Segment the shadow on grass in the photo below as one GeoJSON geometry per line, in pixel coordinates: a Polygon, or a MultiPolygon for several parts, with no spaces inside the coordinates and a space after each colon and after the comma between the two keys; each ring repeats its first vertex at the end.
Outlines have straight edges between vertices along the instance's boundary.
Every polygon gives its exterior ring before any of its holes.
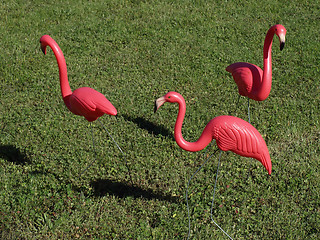
{"type": "Polygon", "coordinates": [[[151,122],[141,117],[134,118],[125,114],[121,116],[123,116],[125,120],[130,121],[136,124],[139,128],[147,130],[150,134],[156,135],[160,135],[171,138],[174,140],[174,136],[173,135],[168,129],[163,126],[158,126],[151,122]]]}
{"type": "Polygon", "coordinates": [[[124,198],[128,196],[131,196],[135,198],[143,198],[149,200],[156,199],[160,200],[169,201],[175,203],[179,202],[179,197],[175,197],[170,195],[163,194],[158,192],[157,193],[152,190],[153,189],[148,189],[146,190],[139,187],[133,186],[130,185],[126,183],[113,181],[108,179],[98,179],[96,180],[91,182],[91,186],[93,187],[93,192],[94,196],[99,197],[103,196],[107,194],[113,195],[122,198],[124,198]]]}
{"type": "Polygon", "coordinates": [[[3,158],[8,161],[16,164],[23,165],[29,163],[30,163],[30,159],[26,156],[26,154],[14,146],[12,145],[0,145],[0,157],[3,158]]]}
{"type": "Polygon", "coordinates": [[[51,172],[34,171],[30,174],[46,174],[46,175],[50,174],[57,179],[60,183],[63,190],[69,184],[74,191],[87,197],[102,197],[107,195],[111,195],[115,196],[119,198],[125,198],[130,196],[136,199],[140,198],[148,200],[152,200],[155,199],[163,201],[168,201],[174,203],[178,203],[182,200],[178,196],[174,196],[162,193],[159,191],[155,192],[154,190],[150,189],[144,189],[140,187],[136,186],[132,186],[131,184],[124,182],[120,182],[108,179],[97,179],[90,182],[90,186],[93,190],[88,191],[88,188],[83,186],[79,185],[76,179],[70,180],[62,180],[57,173],[51,172]]]}

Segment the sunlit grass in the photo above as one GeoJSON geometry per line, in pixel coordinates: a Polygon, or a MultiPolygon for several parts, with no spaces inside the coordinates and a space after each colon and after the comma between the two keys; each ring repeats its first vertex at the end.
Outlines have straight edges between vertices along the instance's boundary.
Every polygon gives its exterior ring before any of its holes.
{"type": "MultiPolygon", "coordinates": [[[[196,140],[209,120],[218,115],[228,114],[235,106],[237,90],[230,74],[224,68],[233,62],[246,61],[262,66],[262,50],[265,33],[272,24],[281,23],[287,28],[286,47],[279,52],[278,39],[274,38],[273,53],[273,85],[269,98],[263,102],[251,102],[252,122],[266,140],[272,160],[273,170],[270,178],[260,162],[223,152],[213,212],[215,220],[235,239],[318,239],[320,235],[320,186],[319,181],[320,137],[319,30],[319,4],[315,1],[294,1],[289,4],[282,1],[267,1],[262,4],[254,1],[226,1],[195,3],[188,1],[90,1],[80,3],[76,1],[27,2],[23,1],[6,1],[0,4],[0,173],[0,230],[2,239],[185,239],[188,231],[185,191],[188,179],[204,160],[199,153],[185,152],[178,147],[173,138],[174,123],[178,109],[176,105],[166,105],[153,115],[153,101],[170,90],[180,92],[187,101],[187,112],[182,131],[185,138],[190,141],[196,140]],[[56,61],[51,49],[45,57],[40,49],[39,38],[45,34],[51,35],[61,47],[67,62],[70,85],[73,90],[82,86],[89,86],[103,93],[118,110],[118,117],[103,116],[101,120],[125,152],[134,182],[132,187],[122,155],[98,123],[93,123],[98,159],[83,176],[77,176],[94,159],[89,124],[85,119],[68,112],[61,98],[56,61]]],[[[218,154],[196,176],[190,185],[191,235],[192,239],[225,239],[224,235],[210,220],[210,208],[218,154]]],[[[241,98],[239,107],[235,115],[247,120],[246,99],[241,98]]]]}

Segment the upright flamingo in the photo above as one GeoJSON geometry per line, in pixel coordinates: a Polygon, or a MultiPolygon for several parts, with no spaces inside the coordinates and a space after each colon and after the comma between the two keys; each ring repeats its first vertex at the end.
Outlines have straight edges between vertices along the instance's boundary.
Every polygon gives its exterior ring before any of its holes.
{"type": "MultiPolygon", "coordinates": [[[[155,101],[154,113],[162,105],[166,102],[174,103],[178,103],[179,109],[174,131],[174,136],[177,143],[184,150],[193,152],[203,150],[214,138],[219,149],[223,151],[231,151],[242,156],[247,157],[254,158],[262,163],[262,164],[271,175],[272,165],[268,149],[264,140],[258,131],[249,123],[239,118],[232,116],[219,116],[214,118],[207,124],[198,140],[194,142],[189,142],[184,139],[181,132],[183,122],[186,110],[186,104],[184,99],[178,92],[168,92],[167,94],[159,98],[155,101]]],[[[214,222],[230,239],[232,239],[218,224],[214,222]]],[[[190,233],[190,217],[189,219],[189,235],[190,233]]],[[[200,170],[201,166],[195,173],[200,170]]],[[[187,195],[186,197],[188,202],[187,195]]]]}
{"type": "MultiPolygon", "coordinates": [[[[284,26],[278,24],[271,27],[268,31],[265,38],[263,50],[263,70],[259,67],[253,64],[244,62],[240,62],[234,63],[228,66],[225,70],[231,73],[238,87],[239,94],[248,97],[248,106],[249,104],[249,98],[258,101],[263,101],[268,97],[271,90],[272,80],[272,64],[271,53],[273,37],[276,33],[280,41],[280,50],[283,50],[285,43],[286,30],[284,26]]],[[[250,120],[249,109],[248,109],[248,115],[250,120]]]]}
{"type": "MultiPolygon", "coordinates": [[[[103,94],[91,88],[87,87],[82,87],[77,89],[72,92],[69,85],[67,73],[67,68],[64,56],[60,48],[56,42],[49,35],[45,35],[40,38],[41,49],[45,55],[48,45],[53,51],[55,55],[58,65],[59,69],[60,85],[62,97],[65,104],[69,110],[73,113],[84,117],[90,122],[94,121],[98,119],[100,123],[104,128],[115,143],[123,155],[123,153],[121,149],[98,118],[105,114],[112,115],[117,115],[117,110],[111,103],[103,94]]],[[[92,134],[93,148],[94,146],[94,140],[92,134]]],[[[88,167],[93,163],[92,162],[88,167]]]]}
{"type": "Polygon", "coordinates": [[[46,54],[46,47],[50,46],[54,53],[58,64],[59,69],[60,83],[61,92],[63,100],[68,109],[73,113],[77,115],[83,116],[90,122],[94,121],[100,117],[105,114],[112,115],[117,115],[117,110],[105,96],[99,92],[91,88],[87,87],[83,87],[79,88],[72,92],[69,85],[67,73],[67,68],[64,56],[60,48],[56,42],[49,35],[45,35],[40,38],[41,48],[44,54],[46,54]]]}

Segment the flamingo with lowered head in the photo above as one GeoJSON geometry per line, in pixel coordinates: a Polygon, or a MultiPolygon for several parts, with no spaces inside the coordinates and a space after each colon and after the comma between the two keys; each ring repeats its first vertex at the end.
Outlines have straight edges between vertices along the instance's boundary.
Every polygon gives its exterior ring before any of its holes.
{"type": "MultiPolygon", "coordinates": [[[[123,155],[124,157],[124,153],[102,123],[98,118],[105,114],[110,115],[117,115],[117,110],[105,96],[101,93],[91,88],[87,87],[82,87],[77,89],[72,92],[68,81],[67,70],[66,62],[63,54],[60,48],[56,42],[48,35],[43,35],[40,39],[41,49],[46,56],[47,49],[47,45],[52,49],[57,61],[59,69],[60,85],[62,97],[64,102],[67,107],[73,114],[83,116],[86,120],[90,122],[94,121],[98,119],[100,123],[107,132],[123,155]]],[[[93,161],[92,162],[80,175],[92,165],[93,161]]],[[[94,139],[92,134],[93,148],[94,146],[94,139]]],[[[92,126],[91,131],[92,133],[92,126]]]]}
{"type": "MultiPolygon", "coordinates": [[[[232,116],[218,116],[213,119],[207,124],[198,140],[194,142],[188,142],[183,138],[181,130],[186,111],[186,104],[184,98],[178,92],[169,92],[162,97],[158,98],[155,102],[154,113],[166,102],[173,103],[178,103],[179,109],[174,131],[174,136],[177,143],[184,150],[193,152],[203,150],[214,138],[219,149],[223,151],[231,151],[242,156],[247,157],[254,158],[262,163],[262,164],[271,175],[272,166],[269,152],[266,143],[258,131],[249,123],[239,118],[232,116]]],[[[193,174],[188,183],[186,194],[189,222],[189,227],[188,240],[190,235],[190,220],[188,202],[188,187],[190,182],[193,177],[209,159],[209,157],[203,165],[193,174]]],[[[212,219],[212,208],[211,210],[211,218],[218,228],[231,239],[233,239],[212,219]]],[[[217,181],[218,171],[217,171],[215,186],[217,181]]],[[[214,194],[213,193],[212,207],[213,207],[214,194]]],[[[219,159],[219,165],[220,163],[220,157],[219,159]]]]}
{"type": "MultiPolygon", "coordinates": [[[[248,96],[248,106],[249,104],[249,98],[258,101],[262,101],[266,99],[269,95],[271,90],[272,80],[272,60],[271,56],[272,44],[274,35],[278,36],[280,43],[280,50],[283,50],[285,43],[286,30],[284,26],[280,24],[278,24],[271,27],[268,31],[265,38],[263,50],[263,70],[259,67],[253,64],[245,62],[240,62],[234,63],[228,66],[225,70],[232,74],[234,80],[238,87],[238,91],[241,96],[248,96]]],[[[250,122],[249,109],[248,109],[248,116],[250,122]]]]}
{"type": "Polygon", "coordinates": [[[239,118],[232,116],[218,116],[211,120],[206,126],[198,140],[195,142],[189,142],[184,139],[181,132],[183,122],[186,110],[186,104],[184,98],[178,92],[169,92],[165,95],[157,99],[155,103],[155,113],[158,108],[166,102],[175,103],[179,103],[179,110],[175,126],[174,133],[175,139],[178,145],[184,150],[193,152],[203,150],[214,138],[220,150],[225,151],[231,151],[241,156],[254,158],[262,163],[270,175],[271,174],[272,166],[268,149],[264,140],[256,128],[247,122],[239,118]]]}

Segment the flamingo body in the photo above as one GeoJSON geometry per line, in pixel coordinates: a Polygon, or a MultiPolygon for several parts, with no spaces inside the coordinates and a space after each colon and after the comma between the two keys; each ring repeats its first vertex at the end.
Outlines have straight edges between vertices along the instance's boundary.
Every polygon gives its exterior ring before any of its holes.
{"type": "Polygon", "coordinates": [[[179,104],[179,111],[175,126],[174,136],[177,143],[182,149],[193,152],[202,150],[215,138],[218,147],[223,151],[231,151],[239,155],[246,157],[253,158],[261,162],[270,175],[271,173],[272,167],[270,155],[266,144],[260,133],[249,123],[239,118],[232,116],[218,116],[211,120],[206,126],[198,140],[195,142],[187,142],[182,136],[181,130],[186,108],[185,100],[179,93],[173,92],[169,92],[164,96],[156,100],[155,111],[163,104],[166,102],[177,103],[179,104]]]}
{"type": "Polygon", "coordinates": [[[212,133],[212,138],[216,140],[217,146],[223,151],[231,151],[241,156],[257,159],[259,161],[263,164],[270,174],[272,168],[271,161],[268,149],[266,144],[264,140],[258,131],[252,125],[245,121],[239,118],[232,116],[218,116],[211,120],[208,125],[208,130],[211,129],[212,133]]]}
{"type": "Polygon", "coordinates": [[[246,96],[251,99],[258,101],[262,101],[266,99],[269,95],[271,90],[272,80],[272,64],[271,53],[273,37],[275,34],[279,37],[280,43],[280,50],[284,49],[286,30],[282,25],[278,24],[271,27],[268,31],[265,38],[263,52],[263,70],[259,67],[253,64],[244,62],[238,62],[230,65],[225,69],[232,74],[234,80],[238,87],[239,95],[246,96]]]}
{"type": "Polygon", "coordinates": [[[85,117],[89,122],[94,121],[98,118],[105,114],[112,115],[117,115],[117,110],[111,103],[103,94],[91,88],[87,87],[82,87],[77,89],[72,92],[69,85],[67,74],[67,69],[65,59],[61,50],[57,43],[48,35],[45,35],[40,38],[41,48],[44,54],[46,54],[46,47],[50,46],[54,53],[58,64],[60,81],[61,93],[65,104],[72,113],[85,117]]]}
{"type": "Polygon", "coordinates": [[[105,114],[112,115],[117,115],[117,110],[105,96],[99,92],[91,88],[87,87],[82,87],[77,89],[73,93],[69,98],[70,108],[73,113],[77,115],[84,116],[89,122],[95,120],[105,114]]]}
{"type": "MultiPolygon", "coordinates": [[[[254,86],[258,86],[262,83],[263,70],[259,67],[253,64],[248,63],[244,62],[238,62],[228,66],[226,69],[228,72],[232,73],[233,78],[238,87],[238,90],[240,95],[249,97],[249,98],[257,101],[261,101],[262,99],[263,98],[258,98],[256,93],[257,92],[253,91],[254,86]]],[[[270,91],[269,92],[267,88],[263,88],[264,92],[262,93],[264,96],[269,95],[270,91]]]]}

